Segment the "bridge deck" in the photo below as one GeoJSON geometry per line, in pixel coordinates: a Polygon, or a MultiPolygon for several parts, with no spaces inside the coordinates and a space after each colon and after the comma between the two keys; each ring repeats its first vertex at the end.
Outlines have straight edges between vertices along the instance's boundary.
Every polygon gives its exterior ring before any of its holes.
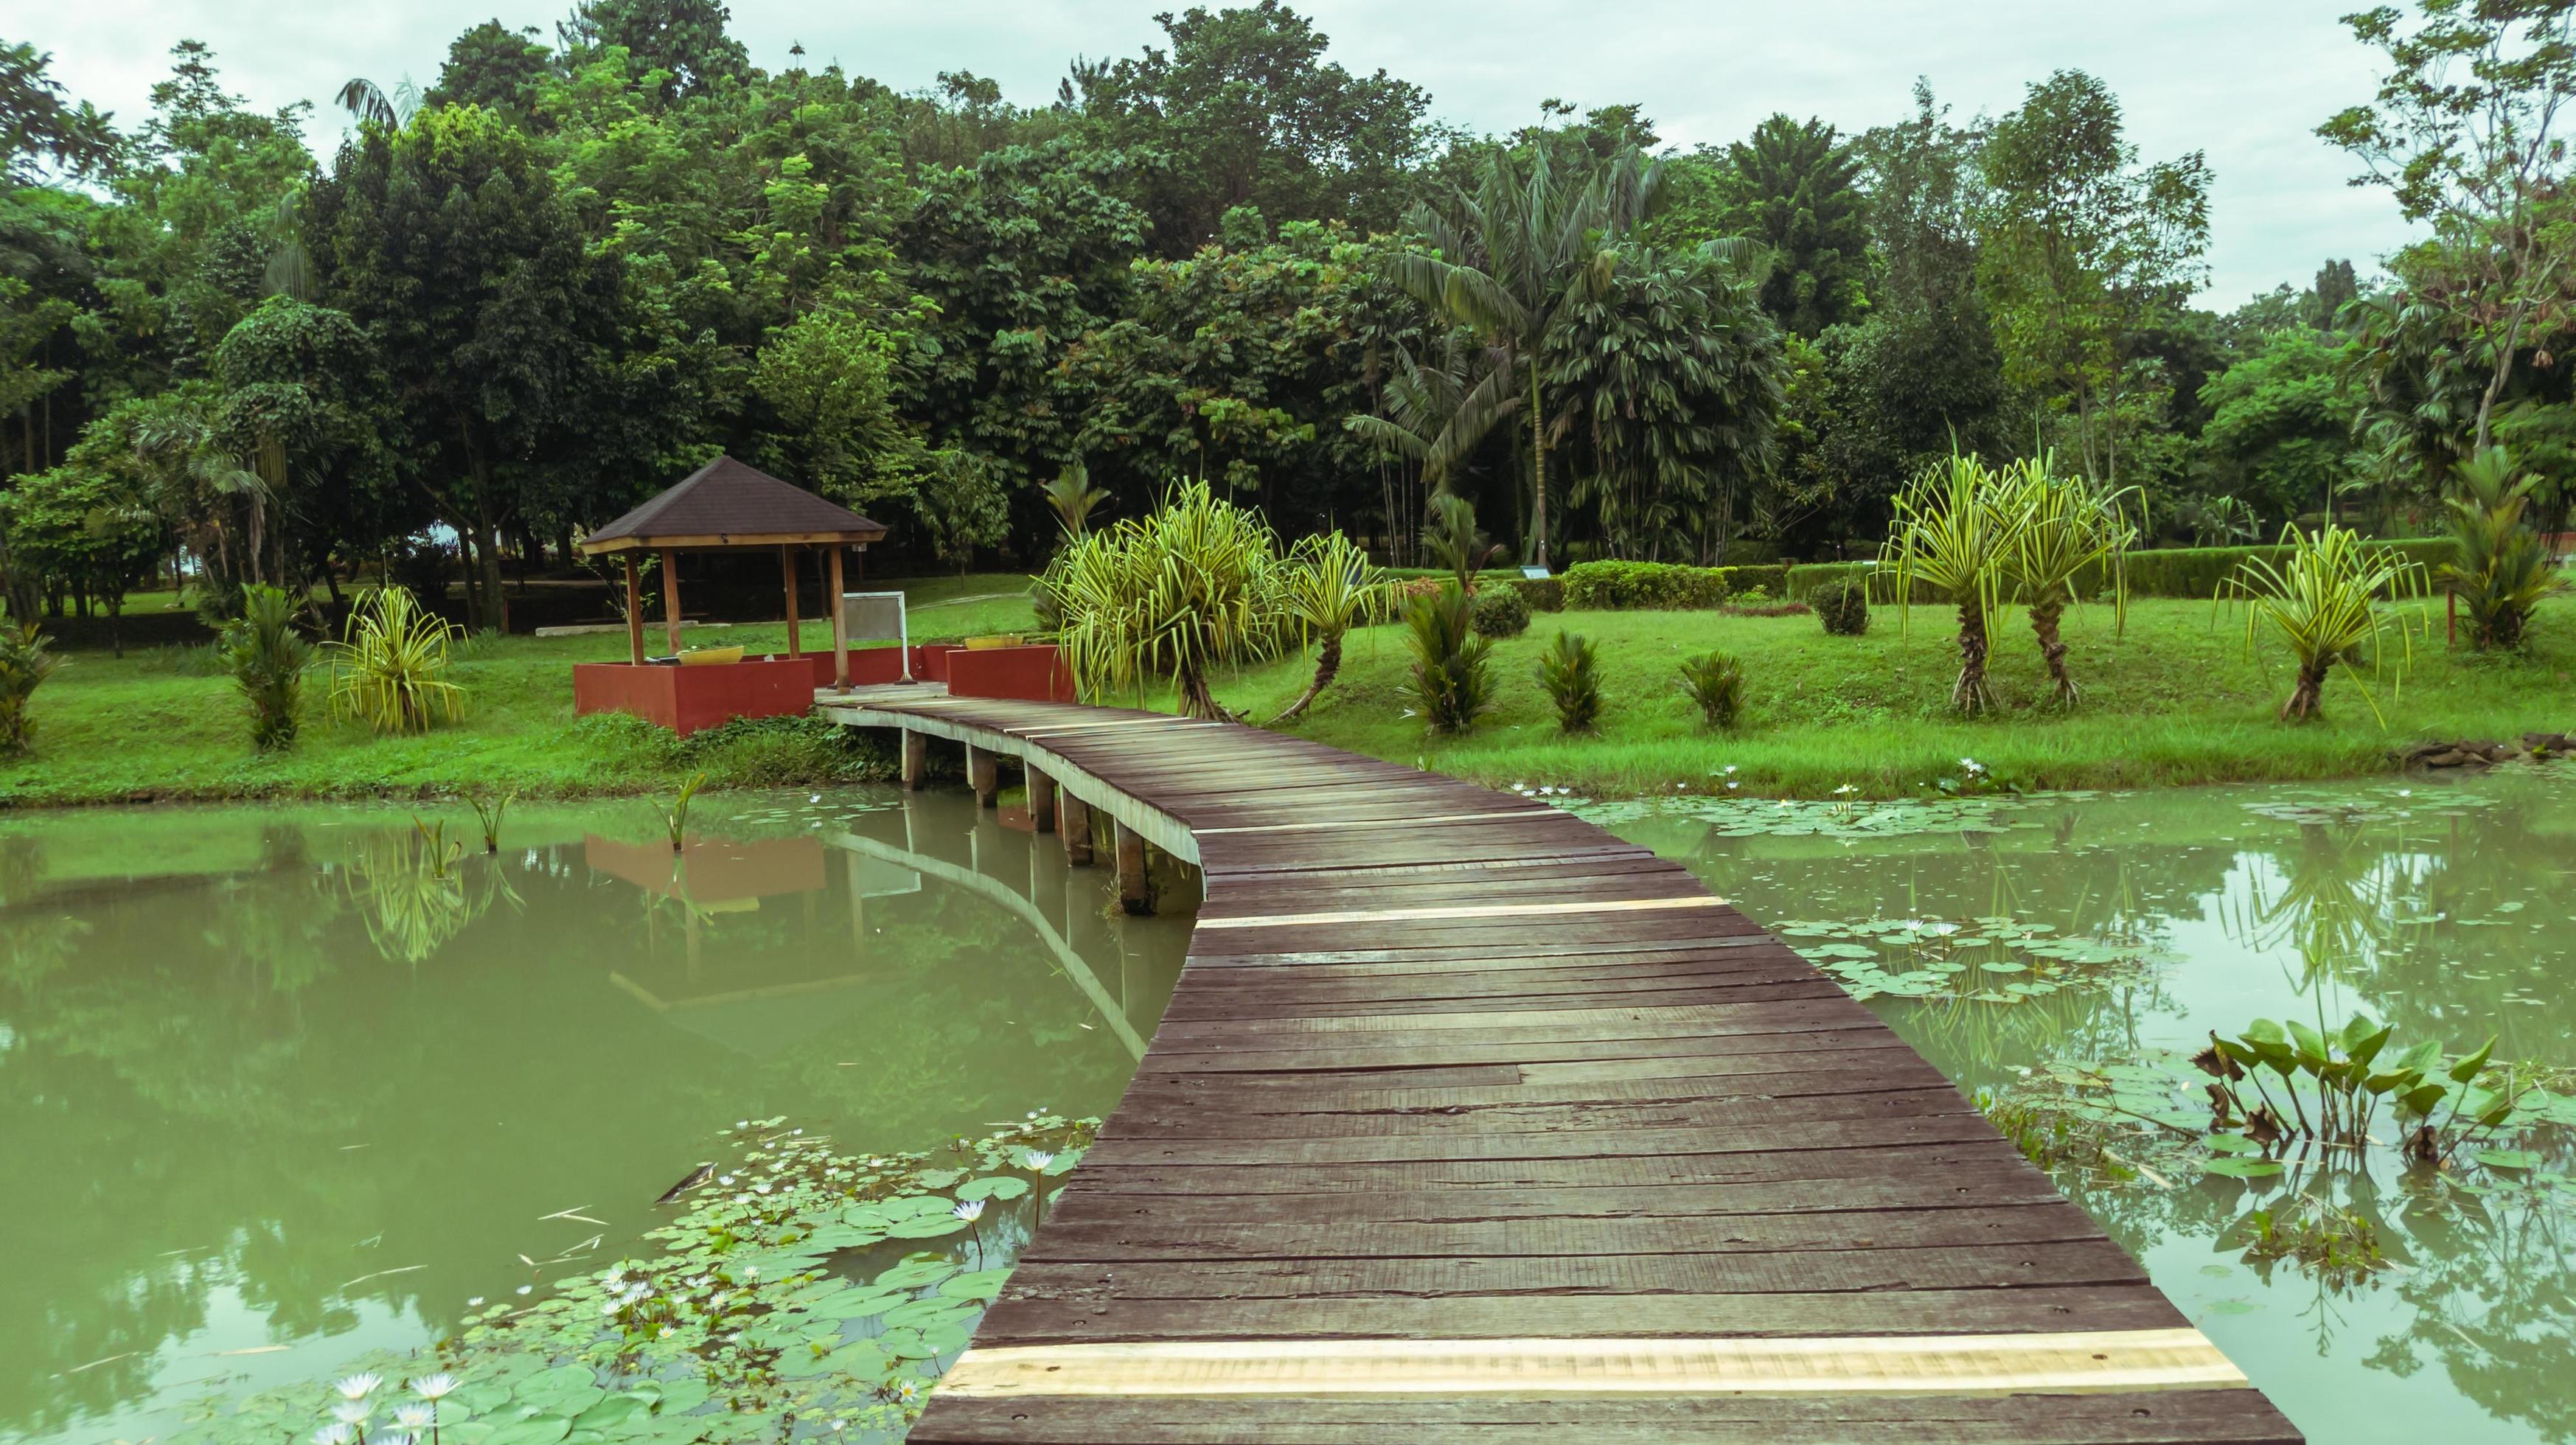
{"type": "Polygon", "coordinates": [[[1350,1442],[1530,1441],[2283,1442],[2300,1436],[2109,1239],[1894,1033],[1793,952],[1708,893],[1690,872],[1548,806],[1255,729],[1116,710],[873,692],[825,709],[850,725],[901,727],[1021,758],[1075,798],[1204,869],[1205,897],[1185,970],[1134,1081],[911,1438],[916,1442],[1350,1442]]]}

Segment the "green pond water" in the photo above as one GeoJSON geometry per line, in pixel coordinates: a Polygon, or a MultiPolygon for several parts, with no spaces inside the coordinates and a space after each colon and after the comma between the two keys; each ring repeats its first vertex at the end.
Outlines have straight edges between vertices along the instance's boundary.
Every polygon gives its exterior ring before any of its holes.
{"type": "Polygon", "coordinates": [[[401,808],[190,809],[0,816],[0,1378],[0,1440],[133,1441],[175,1433],[215,1400],[318,1377],[370,1349],[407,1349],[454,1331],[469,1307],[610,1259],[671,1213],[652,1204],[743,1118],[788,1115],[851,1152],[924,1149],[1043,1107],[1071,1118],[1108,1112],[1177,977],[1188,921],[1117,915],[1103,870],[1065,870],[1057,842],[1015,830],[962,795],[871,791],[702,798],[676,865],[656,804],[513,807],[488,858],[473,816],[457,805],[419,811],[447,830],[442,848],[401,808]],[[443,878],[432,859],[464,848],[443,878]]]}
{"type": "MultiPolygon", "coordinates": [[[[916,1150],[1018,1121],[1032,1108],[1077,1118],[1112,1106],[1175,979],[1187,932],[1185,884],[1159,920],[1118,916],[1102,870],[1067,872],[1056,848],[951,794],[862,791],[704,799],[677,867],[651,803],[513,809],[492,857],[463,809],[435,810],[443,845],[399,807],[110,811],[0,816],[0,1153],[9,1186],[0,1275],[0,1441],[101,1442],[190,1435],[210,1406],[321,1378],[368,1351],[410,1351],[630,1247],[670,1214],[651,1203],[741,1119],[786,1116],[849,1152],[916,1150]]],[[[2019,1100],[2076,1070],[2157,1068],[2258,1016],[2334,1025],[2357,1010],[2464,1051],[2494,1033],[2498,1059],[2576,1065],[2576,767],[2476,779],[1852,806],[1681,799],[1575,808],[1677,860],[1840,977],[1967,1090],[2019,1100]]],[[[2576,1440],[2576,1285],[2568,1249],[2570,1130],[2542,1123],[2517,1136],[2518,1168],[2469,1167],[2430,1187],[2386,1149],[2251,1180],[2206,1173],[2199,1139],[2123,1142],[2141,1169],[2059,1168],[2059,1178],[2313,1440],[2576,1440]],[[2386,1266],[2348,1277],[2248,1254],[2245,1220],[2299,1194],[2349,1210],[2384,1246],[2386,1266]]],[[[935,1239],[925,1289],[1006,1258],[1031,1216],[1023,1197],[966,1235],[935,1239]]],[[[319,1407],[301,1398],[275,1430],[236,1416],[216,1445],[300,1439],[319,1407]]],[[[571,1439],[656,1442],[645,1414],[571,1439]]],[[[860,1281],[905,1255],[893,1240],[854,1271],[860,1281]]]]}
{"type": "MultiPolygon", "coordinates": [[[[2335,1028],[2357,1011],[2396,1026],[2399,1044],[2431,1036],[2464,1053],[2495,1034],[2497,1057],[2568,1069],[2576,1055],[2576,765],[2545,772],[2308,788],[2226,788],[2136,795],[1834,807],[1700,798],[1576,807],[1624,836],[1692,866],[1718,892],[1834,971],[1961,1087],[2012,1097],[2066,1068],[2189,1053],[2261,1016],[2335,1028]]],[[[2281,1176],[2240,1180],[2140,1158],[2155,1179],[2060,1169],[2060,1183],[2146,1265],[2157,1283],[2315,1442],[2576,1440],[2576,1192],[2566,1188],[2571,1130],[2543,1123],[2520,1138],[2529,1168],[2459,1171],[2465,1191],[2411,1177],[2394,1150],[2372,1150],[2365,1164],[2293,1151],[2281,1176]],[[2390,1263],[2360,1279],[2327,1279],[2291,1260],[2248,1261],[2241,1221],[2258,1208],[2286,1218],[2294,1191],[2348,1210],[2374,1230],[2390,1263]]],[[[2393,1144],[2396,1126],[2383,1113],[2376,1137],[2393,1144]]]]}

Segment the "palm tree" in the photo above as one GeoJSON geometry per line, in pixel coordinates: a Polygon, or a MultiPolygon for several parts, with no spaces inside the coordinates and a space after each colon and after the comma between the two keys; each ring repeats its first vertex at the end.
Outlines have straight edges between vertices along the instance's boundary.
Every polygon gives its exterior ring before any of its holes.
{"type": "MultiPolygon", "coordinates": [[[[1521,406],[1523,399],[1491,349],[1474,344],[1463,330],[1448,330],[1439,339],[1437,353],[1420,361],[1399,342],[1394,349],[1397,364],[1380,389],[1379,402],[1386,415],[1356,414],[1345,418],[1345,429],[1375,446],[1384,457],[1410,462],[1416,470],[1413,482],[1432,492],[1446,492],[1451,473],[1486,435],[1521,406]]],[[[1413,485],[1406,485],[1401,503],[1391,487],[1386,503],[1388,532],[1402,562],[1402,542],[1417,530],[1411,519],[1413,485]]]]}
{"type": "MultiPolygon", "coordinates": [[[[1564,305],[1578,287],[1603,288],[1616,265],[1615,245],[1647,212],[1662,184],[1659,164],[1633,148],[1603,166],[1589,185],[1559,186],[1542,148],[1524,162],[1507,151],[1496,151],[1483,162],[1475,195],[1457,191],[1446,206],[1418,205],[1407,223],[1435,249],[1405,254],[1396,279],[1423,303],[1477,334],[1492,351],[1493,367],[1461,409],[1488,428],[1513,410],[1497,401],[1507,391],[1524,398],[1530,448],[1533,561],[1548,566],[1547,430],[1540,355],[1564,305]]],[[[1460,428],[1452,461],[1483,438],[1460,428]]]]}
{"type": "Polygon", "coordinates": [[[361,122],[382,125],[395,130],[405,129],[422,104],[424,92],[406,75],[389,92],[363,76],[348,80],[336,95],[335,102],[361,122]]]}
{"type": "Polygon", "coordinates": [[[1056,479],[1042,487],[1043,495],[1056,514],[1066,537],[1076,541],[1088,533],[1090,516],[1109,498],[1107,492],[1090,484],[1086,464],[1077,459],[1064,465],[1056,479]]]}
{"type": "Polygon", "coordinates": [[[2018,547],[2028,513],[2015,489],[1973,454],[1954,454],[1947,463],[1928,467],[1894,502],[1893,524],[1882,559],[1892,565],[1896,597],[1909,621],[1913,588],[1918,581],[1946,596],[1957,609],[1961,665],[1951,702],[1962,713],[1979,714],[1995,706],[1985,675],[1996,611],[2004,596],[2004,565],[2018,547]]]}
{"type": "Polygon", "coordinates": [[[1383,570],[1371,563],[1364,550],[1338,530],[1326,536],[1305,538],[1290,554],[1283,574],[1281,596],[1287,616],[1305,638],[1319,643],[1315,675],[1306,690],[1270,722],[1274,726],[1296,719],[1335,678],[1341,661],[1343,637],[1350,628],[1385,620],[1392,612],[1395,588],[1383,570]]]}

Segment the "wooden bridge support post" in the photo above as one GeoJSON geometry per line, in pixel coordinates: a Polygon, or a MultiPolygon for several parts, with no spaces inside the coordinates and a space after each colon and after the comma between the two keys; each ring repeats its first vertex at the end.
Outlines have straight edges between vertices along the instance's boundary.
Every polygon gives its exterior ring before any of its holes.
{"type": "Polygon", "coordinates": [[[966,745],[966,767],[968,779],[978,807],[993,807],[997,804],[999,788],[998,762],[994,754],[970,743],[966,745]]]}
{"type": "Polygon", "coordinates": [[[1058,790],[1053,778],[1034,767],[1025,769],[1028,809],[1034,833],[1047,833],[1055,831],[1057,826],[1058,790]]]}
{"type": "Polygon", "coordinates": [[[1087,803],[1067,791],[1058,795],[1059,831],[1063,841],[1067,864],[1071,866],[1085,866],[1094,862],[1091,828],[1091,811],[1087,803]]]}
{"type": "Polygon", "coordinates": [[[923,786],[927,762],[927,734],[916,730],[906,729],[902,731],[901,784],[906,791],[917,791],[923,786]]]}
{"type": "Polygon", "coordinates": [[[1121,904],[1129,915],[1144,916],[1153,913],[1153,901],[1148,880],[1146,845],[1143,835],[1126,824],[1113,820],[1117,866],[1117,878],[1121,904]]]}

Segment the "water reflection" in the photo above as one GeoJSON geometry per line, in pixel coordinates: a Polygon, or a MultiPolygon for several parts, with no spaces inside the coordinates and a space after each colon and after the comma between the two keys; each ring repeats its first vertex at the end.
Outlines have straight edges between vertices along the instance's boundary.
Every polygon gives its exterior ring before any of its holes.
{"type": "MultiPolygon", "coordinates": [[[[1965,1088],[2008,1088],[2049,1061],[2094,1063],[2198,1046],[2210,1029],[2233,1033],[2257,1016],[2334,1026],[2357,1010],[2396,1025],[2400,1040],[2436,1037],[2463,1051],[2496,1033],[2498,1057],[2576,1069],[2576,914],[2563,885],[2576,868],[2576,768],[2473,780],[2183,792],[2003,803],[1980,832],[1945,825],[1859,838],[1804,817],[1699,801],[1603,811],[1616,832],[1689,863],[1723,894],[1761,921],[2013,918],[2150,960],[2144,969],[2105,965],[2058,991],[2002,1002],[1953,994],[1872,1001],[1898,1030],[1965,1088]],[[1785,831],[1767,835],[1753,823],[1776,815],[1785,831]]],[[[2278,1180],[2078,1184],[2076,1196],[2313,1439],[2383,1439],[2426,1428],[2455,1441],[2576,1441],[2576,1323],[2565,1203],[2511,1189],[2485,1197],[2388,1167],[2312,1157],[2278,1180]],[[2346,1208],[2366,1220],[2396,1267],[2358,1281],[2325,1280],[2295,1262],[2247,1257],[2254,1212],[2346,1208]]],[[[2565,1170],[2576,1148],[2563,1134],[2538,1141],[2550,1167],[2565,1170]]]]}
{"type": "Polygon", "coordinates": [[[451,1327],[467,1305],[608,1257],[655,1220],[649,1204],[736,1118],[793,1112],[856,1150],[917,1148],[1044,1104],[1077,1116],[1113,1105],[1177,975],[1187,918],[1128,919],[1099,870],[1066,871],[1054,840],[1012,832],[959,797],[796,796],[699,802],[701,832],[675,857],[649,804],[513,809],[491,856],[389,809],[209,810],[37,815],[0,820],[0,1156],[10,1160],[12,1228],[0,1237],[0,1439],[102,1439],[167,1433],[191,1398],[308,1376],[368,1347],[410,1345],[451,1327]]]}

